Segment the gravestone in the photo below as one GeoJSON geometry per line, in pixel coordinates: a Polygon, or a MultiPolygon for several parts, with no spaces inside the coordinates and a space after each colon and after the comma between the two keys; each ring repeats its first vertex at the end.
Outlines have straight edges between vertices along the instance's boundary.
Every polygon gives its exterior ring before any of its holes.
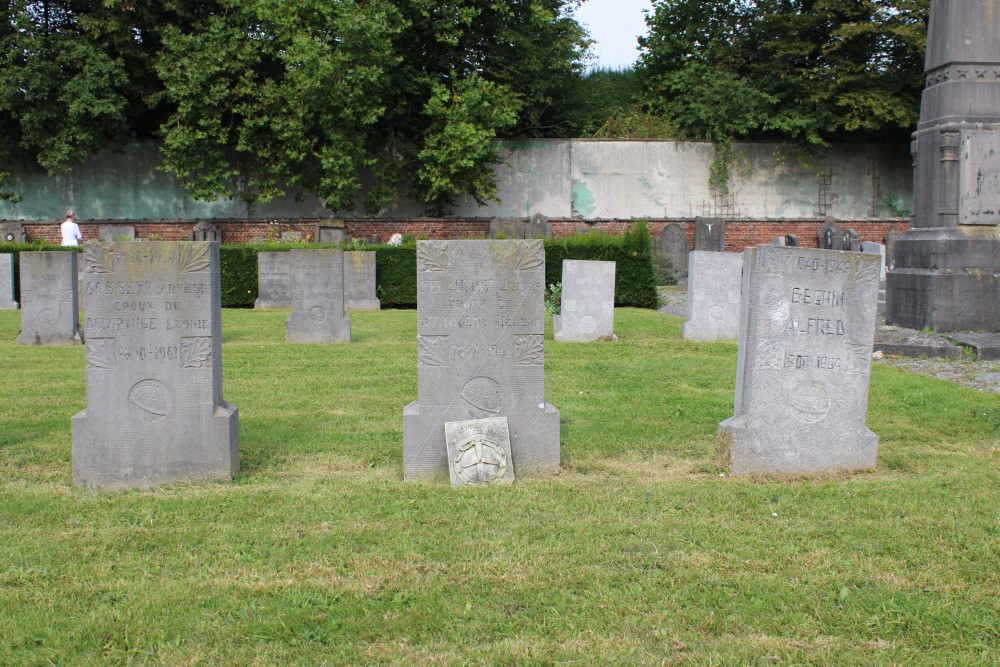
{"type": "Polygon", "coordinates": [[[687,320],[682,326],[683,339],[707,341],[738,339],[740,320],[740,308],[744,254],[693,251],[690,256],[690,270],[688,282],[687,320]]]}
{"type": "Polygon", "coordinates": [[[785,234],[785,245],[791,247],[800,247],[801,245],[800,239],[794,234],[785,234]]]}
{"type": "Polygon", "coordinates": [[[346,316],[344,308],[344,252],[338,249],[289,250],[290,285],[292,309],[286,321],[286,342],[309,343],[351,342],[350,318],[346,316]]]}
{"type": "Polygon", "coordinates": [[[786,245],[786,241],[785,237],[781,236],[782,237],[774,237],[772,240],[772,245],[780,246],[784,246],[786,245]]]}
{"type": "Polygon", "coordinates": [[[508,419],[512,462],[516,478],[556,469],[559,465],[559,411],[544,401],[544,249],[542,240],[515,241],[419,241],[417,247],[418,399],[404,408],[404,479],[448,478],[449,468],[444,423],[503,416],[508,419]]]}
{"type": "Polygon", "coordinates": [[[86,243],[84,250],[84,332],[86,336],[86,408],[71,419],[74,480],[78,486],[98,489],[148,488],[167,483],[230,480],[239,470],[239,429],[237,408],[223,399],[221,298],[218,244],[206,242],[152,242],[138,243],[86,243]]]}
{"type": "Polygon", "coordinates": [[[0,224],[0,241],[12,243],[20,243],[26,241],[23,225],[18,222],[4,222],[0,224]]]}
{"type": "Polygon", "coordinates": [[[723,252],[725,247],[725,221],[720,218],[710,218],[696,217],[695,224],[695,235],[694,250],[705,251],[723,252]]]}
{"type": "Polygon", "coordinates": [[[101,225],[99,228],[99,239],[106,242],[125,241],[135,241],[135,227],[127,225],[101,225]]]}
{"type": "Polygon", "coordinates": [[[15,299],[16,295],[14,289],[14,255],[10,253],[0,254],[0,310],[14,310],[18,308],[18,304],[15,299]]]}
{"type": "Polygon", "coordinates": [[[490,219],[489,238],[494,239],[500,238],[505,239],[524,239],[527,231],[527,227],[524,221],[519,218],[494,218],[490,219]]]}
{"type": "Polygon", "coordinates": [[[535,213],[531,218],[529,222],[525,237],[529,239],[549,239],[553,238],[553,233],[552,226],[547,217],[539,213],[535,213]]]}
{"type": "Polygon", "coordinates": [[[509,484],[514,481],[509,428],[506,416],[473,420],[444,423],[450,476],[453,487],[482,486],[493,484],[509,484]]]}
{"type": "Polygon", "coordinates": [[[376,251],[344,251],[344,274],[345,310],[380,310],[380,303],[377,297],[376,274],[376,251]]]}
{"type": "Polygon", "coordinates": [[[819,228],[817,233],[818,239],[818,246],[822,249],[831,249],[840,250],[844,249],[843,245],[844,233],[840,226],[837,224],[833,218],[828,216],[825,221],[819,228]]]}
{"type": "Polygon", "coordinates": [[[258,272],[258,296],[254,304],[254,309],[275,309],[291,307],[290,268],[290,256],[288,252],[261,252],[257,254],[258,272]]]}
{"type": "Polygon", "coordinates": [[[870,254],[800,248],[762,246],[746,250],[734,415],[718,425],[717,448],[720,463],[728,464],[733,474],[752,473],[801,474],[872,468],[876,463],[878,437],[865,427],[872,348],[875,329],[879,258],[870,254]]]}
{"type": "Polygon", "coordinates": [[[688,255],[690,248],[688,240],[682,227],[677,223],[668,223],[657,237],[656,246],[657,253],[661,256],[670,258],[673,267],[682,277],[688,275],[688,255]]]}
{"type": "Polygon", "coordinates": [[[613,336],[614,316],[614,296],[616,263],[611,261],[563,260],[562,281],[561,314],[553,321],[554,339],[563,342],[590,342],[613,336]]]}
{"type": "Polygon", "coordinates": [[[280,235],[280,240],[283,242],[302,242],[304,238],[303,232],[299,231],[283,231],[280,235]]]}
{"type": "Polygon", "coordinates": [[[343,226],[332,226],[320,225],[317,229],[317,236],[318,242],[322,244],[341,245],[348,242],[348,238],[347,229],[343,226]]]}
{"type": "Polygon", "coordinates": [[[857,232],[853,229],[849,229],[844,232],[843,241],[843,250],[855,252],[860,252],[860,238],[857,232]]]}
{"type": "Polygon", "coordinates": [[[189,233],[189,240],[200,241],[221,241],[222,237],[221,232],[210,222],[206,220],[199,220],[189,233]]]}
{"type": "Polygon", "coordinates": [[[893,227],[889,229],[884,238],[885,252],[885,266],[887,270],[891,270],[895,267],[894,254],[895,243],[903,234],[898,227],[893,227]]]}
{"type": "Polygon", "coordinates": [[[886,277],[885,246],[881,244],[866,241],[860,243],[860,251],[866,253],[880,255],[880,266],[879,285],[878,306],[877,311],[879,316],[884,316],[886,313],[886,277]]]}
{"type": "Polygon", "coordinates": [[[19,344],[40,345],[77,344],[81,342],[79,326],[77,276],[77,253],[73,251],[33,251],[19,253],[19,268],[21,305],[21,331],[17,340],[19,344]]]}

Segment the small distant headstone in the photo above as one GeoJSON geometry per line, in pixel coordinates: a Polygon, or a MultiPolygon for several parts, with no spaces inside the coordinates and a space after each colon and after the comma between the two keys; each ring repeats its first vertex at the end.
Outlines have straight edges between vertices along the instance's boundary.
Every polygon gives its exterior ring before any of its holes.
{"type": "Polygon", "coordinates": [[[338,249],[289,250],[291,300],[293,309],[286,320],[286,342],[313,343],[351,342],[350,318],[344,312],[344,252],[338,249]]]}
{"type": "Polygon", "coordinates": [[[800,247],[801,245],[800,239],[796,235],[790,234],[785,234],[785,241],[784,245],[791,247],[800,247]]]}
{"type": "Polygon", "coordinates": [[[11,243],[16,243],[25,242],[26,238],[22,224],[17,222],[4,222],[0,224],[0,241],[11,243]]]}
{"type": "Polygon", "coordinates": [[[614,316],[614,296],[616,263],[611,261],[563,260],[561,311],[558,328],[554,327],[554,339],[563,342],[590,342],[613,336],[614,316]]]}
{"type": "Polygon", "coordinates": [[[723,252],[725,248],[725,221],[720,218],[709,218],[697,217],[695,221],[695,237],[694,250],[703,251],[723,252]]]}
{"type": "Polygon", "coordinates": [[[739,332],[741,292],[744,255],[739,253],[724,253],[700,251],[693,251],[690,255],[687,308],[687,320],[682,326],[682,338],[690,340],[712,341],[719,340],[737,340],[739,332]]]}
{"type": "Polygon", "coordinates": [[[531,239],[549,239],[553,238],[553,232],[551,223],[549,222],[549,218],[539,213],[535,213],[531,218],[529,222],[525,237],[531,239]]]}
{"type": "Polygon", "coordinates": [[[559,466],[559,411],[544,401],[544,249],[542,240],[496,241],[419,241],[417,245],[417,343],[418,399],[403,409],[404,479],[445,478],[450,474],[444,423],[499,417],[508,418],[511,460],[517,478],[552,470],[559,466]]]}
{"type": "Polygon", "coordinates": [[[746,251],[734,416],[719,424],[717,446],[720,462],[729,464],[732,473],[822,473],[875,467],[878,437],[865,427],[879,272],[879,258],[870,254],[763,245],[746,251]]]}
{"type": "Polygon", "coordinates": [[[207,220],[199,220],[192,229],[189,235],[189,240],[200,241],[222,241],[221,233],[212,223],[207,220]]]}
{"type": "Polygon", "coordinates": [[[844,232],[832,217],[828,216],[825,221],[819,228],[817,234],[819,248],[825,249],[843,250],[843,244],[844,232]]]}
{"type": "Polygon", "coordinates": [[[290,256],[288,252],[261,252],[257,254],[258,272],[258,297],[254,304],[254,309],[275,309],[291,307],[290,266],[290,256]]]}
{"type": "Polygon", "coordinates": [[[135,227],[128,225],[101,225],[99,228],[99,239],[105,242],[128,241],[134,241],[136,237],[135,234],[135,227]]]}
{"type": "Polygon", "coordinates": [[[14,284],[14,255],[10,253],[0,254],[0,310],[14,310],[18,308],[18,304],[15,299],[14,284]]]}
{"type": "Polygon", "coordinates": [[[280,240],[283,242],[302,242],[304,237],[302,231],[285,231],[280,233],[280,240]]]}
{"type": "Polygon", "coordinates": [[[454,487],[481,486],[496,484],[511,484],[514,479],[514,467],[512,461],[509,427],[506,417],[489,418],[445,423],[445,433],[451,482],[454,487]]]}
{"type": "Polygon", "coordinates": [[[885,252],[885,265],[888,271],[895,268],[895,255],[894,253],[895,243],[903,234],[898,227],[893,226],[889,229],[884,238],[885,252]]]}
{"type": "Polygon", "coordinates": [[[880,316],[885,315],[887,311],[886,278],[885,246],[881,244],[867,241],[859,243],[861,252],[872,254],[878,254],[880,257],[880,271],[879,286],[878,307],[877,311],[880,316]]]}
{"type": "Polygon", "coordinates": [[[346,227],[342,225],[333,225],[329,226],[325,225],[320,225],[317,229],[317,239],[320,244],[341,245],[349,241],[348,233],[346,227]]]}
{"type": "Polygon", "coordinates": [[[490,226],[489,235],[491,239],[524,239],[528,228],[526,224],[521,218],[494,218],[490,220],[490,226]]]}
{"type": "Polygon", "coordinates": [[[772,240],[772,245],[780,246],[784,246],[786,245],[786,241],[785,237],[781,236],[783,237],[774,237],[772,240]]]}
{"type": "Polygon", "coordinates": [[[574,228],[574,235],[584,235],[588,234],[607,235],[604,229],[599,227],[583,224],[585,225],[579,225],[574,228]]]}
{"type": "Polygon", "coordinates": [[[380,310],[380,303],[377,297],[376,274],[376,251],[344,251],[344,274],[345,310],[380,310]]]}
{"type": "Polygon", "coordinates": [[[153,242],[140,243],[87,243],[84,250],[84,332],[86,336],[86,409],[72,418],[73,477],[78,486],[101,489],[146,488],[168,483],[230,480],[239,470],[239,438],[238,409],[223,399],[221,296],[218,245],[206,242],[153,242]]]}
{"type": "Polygon", "coordinates": [[[853,229],[849,229],[844,232],[843,241],[843,250],[855,252],[860,252],[860,238],[857,232],[853,229]]]}
{"type": "Polygon", "coordinates": [[[73,251],[33,251],[19,253],[22,328],[17,343],[29,345],[44,345],[77,344],[82,342],[79,327],[77,273],[77,253],[73,251]]]}
{"type": "Polygon", "coordinates": [[[688,276],[688,255],[690,247],[687,237],[681,225],[677,223],[667,223],[657,238],[656,245],[656,250],[659,255],[670,258],[674,269],[682,276],[688,276]]]}

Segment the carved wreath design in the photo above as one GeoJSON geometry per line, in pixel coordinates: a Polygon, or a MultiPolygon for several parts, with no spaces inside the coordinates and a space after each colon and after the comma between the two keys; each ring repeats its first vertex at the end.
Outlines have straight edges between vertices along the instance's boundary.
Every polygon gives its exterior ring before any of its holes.
{"type": "Polygon", "coordinates": [[[86,244],[84,249],[85,273],[114,273],[114,247],[108,244],[95,242],[86,244]]]}
{"type": "Polygon", "coordinates": [[[447,249],[447,242],[425,242],[418,244],[417,255],[418,263],[418,267],[422,267],[426,271],[432,271],[439,272],[448,270],[447,249]]]}
{"type": "Polygon", "coordinates": [[[514,366],[535,366],[543,364],[544,356],[543,352],[544,348],[543,335],[527,335],[523,336],[513,336],[514,366]]]}
{"type": "Polygon", "coordinates": [[[544,265],[544,258],[542,252],[543,244],[539,241],[518,242],[515,258],[515,269],[520,271],[534,269],[544,265]]]}
{"type": "Polygon", "coordinates": [[[209,244],[204,242],[181,243],[179,253],[179,273],[186,273],[200,272],[208,270],[210,263],[208,252],[210,248],[209,244]]]}
{"type": "Polygon", "coordinates": [[[182,368],[203,368],[208,366],[210,362],[212,349],[211,337],[187,337],[181,339],[181,364],[182,368]]]}
{"type": "Polygon", "coordinates": [[[445,350],[447,336],[418,336],[418,365],[443,367],[448,365],[446,349],[445,350]]]}

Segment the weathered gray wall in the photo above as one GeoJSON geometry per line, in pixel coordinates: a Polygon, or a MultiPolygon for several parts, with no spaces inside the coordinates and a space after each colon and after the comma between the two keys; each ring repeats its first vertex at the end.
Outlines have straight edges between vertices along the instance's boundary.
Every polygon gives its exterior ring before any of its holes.
{"type": "MultiPolygon", "coordinates": [[[[500,143],[506,165],[497,168],[501,202],[479,208],[473,200],[461,201],[452,213],[457,217],[525,217],[538,213],[554,218],[612,219],[689,217],[695,215],[783,219],[833,216],[840,220],[907,215],[912,206],[912,166],[906,148],[871,145],[839,145],[809,153],[784,144],[737,144],[730,170],[729,197],[722,197],[709,186],[709,170],[716,156],[713,144],[699,142],[587,140],[531,140],[500,143]]],[[[21,172],[13,185],[22,198],[18,203],[0,202],[0,220],[58,220],[72,206],[81,220],[199,219],[203,218],[254,219],[339,217],[365,217],[362,210],[330,213],[314,196],[297,203],[292,195],[254,208],[235,198],[200,203],[186,196],[172,177],[158,170],[159,155],[155,144],[135,144],[120,152],[104,151],[68,176],[21,172]]],[[[420,206],[403,199],[377,217],[412,218],[420,216],[420,206]]]]}

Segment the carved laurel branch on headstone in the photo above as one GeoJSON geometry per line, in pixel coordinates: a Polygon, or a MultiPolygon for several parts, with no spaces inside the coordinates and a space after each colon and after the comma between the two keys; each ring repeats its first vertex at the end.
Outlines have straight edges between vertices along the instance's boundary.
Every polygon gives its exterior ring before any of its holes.
{"type": "Polygon", "coordinates": [[[790,252],[786,253],[773,253],[768,253],[763,256],[763,270],[766,275],[775,276],[779,276],[786,275],[789,271],[790,265],[794,259],[794,253],[790,252]]]}
{"type": "Polygon", "coordinates": [[[102,243],[87,243],[84,250],[85,273],[113,273],[115,256],[113,246],[102,243]]]}
{"type": "Polygon", "coordinates": [[[208,270],[210,263],[208,252],[210,247],[207,243],[199,243],[181,244],[179,252],[179,273],[186,273],[201,272],[208,270]]]}
{"type": "Polygon", "coordinates": [[[519,271],[534,269],[544,264],[544,260],[541,251],[543,247],[541,243],[536,241],[517,243],[517,248],[515,258],[515,269],[519,271]]]}
{"type": "Polygon", "coordinates": [[[446,351],[441,349],[445,347],[447,336],[418,336],[418,364],[426,366],[448,366],[446,351]]]}
{"type": "Polygon", "coordinates": [[[866,283],[872,283],[878,280],[880,272],[880,261],[863,261],[865,258],[858,257],[857,273],[855,277],[857,282],[866,283]]]}
{"type": "Polygon", "coordinates": [[[543,354],[544,344],[542,335],[513,336],[514,366],[531,366],[542,365],[544,357],[543,354]]]}
{"type": "Polygon", "coordinates": [[[208,366],[212,350],[211,337],[186,337],[181,339],[181,364],[182,368],[202,368],[208,366]]]}
{"type": "Polygon", "coordinates": [[[447,242],[439,243],[427,243],[419,244],[417,252],[418,266],[422,267],[426,271],[432,271],[439,272],[448,270],[447,249],[447,242]]]}
{"type": "Polygon", "coordinates": [[[117,361],[116,338],[88,338],[86,341],[86,363],[88,368],[117,369],[117,361]]]}

